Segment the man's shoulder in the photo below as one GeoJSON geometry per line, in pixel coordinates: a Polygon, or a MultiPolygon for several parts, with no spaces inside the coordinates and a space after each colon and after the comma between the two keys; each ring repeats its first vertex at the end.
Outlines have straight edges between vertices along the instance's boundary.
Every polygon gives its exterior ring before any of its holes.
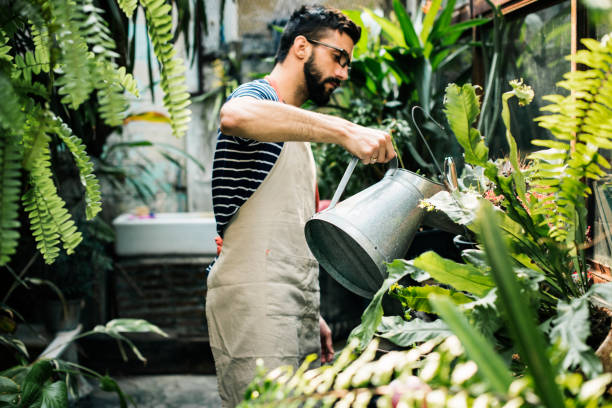
{"type": "Polygon", "coordinates": [[[245,83],[236,88],[232,93],[228,99],[245,96],[263,100],[268,100],[277,101],[278,99],[275,91],[273,87],[264,79],[257,79],[252,81],[245,83]]]}

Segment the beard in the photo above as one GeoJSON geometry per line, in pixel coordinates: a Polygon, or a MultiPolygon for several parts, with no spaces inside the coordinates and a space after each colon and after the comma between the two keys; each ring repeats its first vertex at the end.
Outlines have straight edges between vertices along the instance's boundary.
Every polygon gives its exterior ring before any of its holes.
{"type": "Polygon", "coordinates": [[[336,87],[340,85],[340,81],[336,78],[330,77],[323,79],[323,76],[320,70],[315,66],[314,59],[314,55],[311,55],[304,65],[304,74],[309,98],[318,106],[323,106],[328,103],[334,88],[327,90],[325,85],[328,83],[335,85],[336,87]]]}

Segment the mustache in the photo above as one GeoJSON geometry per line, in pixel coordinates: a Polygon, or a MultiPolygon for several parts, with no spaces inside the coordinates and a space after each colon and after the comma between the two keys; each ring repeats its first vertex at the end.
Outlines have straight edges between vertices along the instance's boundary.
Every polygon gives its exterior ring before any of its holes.
{"type": "Polygon", "coordinates": [[[339,87],[341,84],[340,80],[339,80],[336,78],[331,77],[326,79],[323,82],[323,84],[328,83],[330,83],[336,86],[337,87],[339,87]]]}

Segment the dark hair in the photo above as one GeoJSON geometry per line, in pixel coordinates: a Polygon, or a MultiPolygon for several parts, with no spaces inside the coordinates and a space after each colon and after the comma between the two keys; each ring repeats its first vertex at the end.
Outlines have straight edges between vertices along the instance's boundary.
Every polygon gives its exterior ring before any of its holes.
{"type": "Polygon", "coordinates": [[[303,5],[292,14],[284,29],[275,59],[275,63],[283,62],[296,37],[301,35],[313,40],[320,40],[328,30],[336,30],[342,33],[348,34],[356,45],[361,35],[361,28],[340,11],[330,7],[319,5],[303,5]]]}

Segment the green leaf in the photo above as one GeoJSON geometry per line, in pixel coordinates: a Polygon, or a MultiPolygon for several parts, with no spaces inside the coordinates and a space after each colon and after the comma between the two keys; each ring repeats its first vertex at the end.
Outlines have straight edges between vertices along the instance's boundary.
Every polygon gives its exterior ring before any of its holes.
{"type": "Polygon", "coordinates": [[[546,355],[545,343],[542,334],[536,326],[535,319],[529,307],[528,303],[524,302],[516,276],[512,269],[513,264],[505,245],[495,212],[490,203],[483,202],[478,218],[479,230],[491,268],[491,274],[497,286],[498,295],[505,313],[505,321],[519,348],[522,359],[526,362],[534,380],[536,391],[544,404],[551,407],[564,407],[562,397],[554,379],[552,367],[546,355]]]}
{"type": "Polygon", "coordinates": [[[399,286],[395,287],[391,287],[391,294],[400,300],[404,308],[408,308],[412,310],[429,313],[433,313],[433,310],[428,300],[428,296],[432,294],[437,294],[446,296],[453,300],[454,303],[459,304],[469,303],[473,300],[462,293],[437,286],[424,285],[426,286],[410,287],[403,287],[399,286]]]}
{"type": "Polygon", "coordinates": [[[422,46],[416,33],[409,15],[408,14],[401,1],[397,0],[393,0],[393,7],[403,33],[403,37],[408,48],[421,48],[422,46]]]}
{"type": "Polygon", "coordinates": [[[595,305],[606,308],[610,311],[612,311],[612,281],[607,283],[602,283],[592,286],[587,294],[589,298],[595,305]]]}
{"type": "Polygon", "coordinates": [[[557,315],[552,322],[552,329],[550,333],[550,337],[553,344],[560,340],[560,345],[567,353],[562,363],[564,369],[570,369],[579,368],[588,378],[592,378],[602,373],[602,364],[598,357],[594,354],[593,349],[586,344],[586,340],[591,333],[589,317],[589,306],[586,296],[572,299],[568,302],[560,301],[557,306],[557,315]]]}
{"type": "Polygon", "coordinates": [[[479,371],[486,380],[493,390],[501,394],[506,394],[512,381],[511,373],[499,355],[481,334],[471,326],[463,314],[462,315],[451,300],[443,296],[433,294],[430,300],[436,311],[442,318],[455,335],[459,338],[468,355],[478,366],[479,371]]]}
{"type": "Polygon", "coordinates": [[[471,164],[485,167],[488,159],[488,148],[478,130],[472,127],[480,111],[479,100],[476,94],[474,86],[470,84],[466,84],[461,87],[455,84],[449,84],[446,89],[444,103],[445,106],[444,111],[450,126],[455,135],[457,140],[464,150],[466,162],[471,164]]]}
{"type": "Polygon", "coordinates": [[[361,10],[342,10],[342,12],[354,22],[361,27],[361,36],[359,40],[355,45],[353,51],[354,58],[358,58],[362,55],[368,53],[368,30],[363,21],[361,17],[361,10]]]}
{"type": "Polygon", "coordinates": [[[441,320],[435,320],[431,322],[427,322],[420,319],[415,319],[408,321],[399,316],[383,316],[382,321],[377,331],[377,336],[382,337],[401,347],[409,347],[415,344],[438,338],[444,338],[453,334],[448,326],[441,320]]]}
{"type": "Polygon", "coordinates": [[[10,378],[2,376],[0,376],[0,403],[11,403],[17,400],[20,390],[20,388],[18,384],[10,378]]]}
{"type": "Polygon", "coordinates": [[[43,392],[45,384],[51,379],[53,371],[51,360],[42,359],[35,362],[30,368],[23,383],[22,388],[21,406],[25,407],[29,407],[40,402],[43,392]]]}
{"type": "Polygon", "coordinates": [[[391,46],[397,45],[401,47],[407,48],[403,33],[400,27],[398,27],[389,20],[383,17],[378,16],[371,10],[367,8],[364,8],[364,11],[370,15],[381,27],[383,36],[389,41],[391,46]]]}
{"type": "Polygon", "coordinates": [[[423,26],[419,35],[419,39],[426,49],[425,56],[429,58],[429,52],[427,52],[427,46],[424,45],[429,41],[429,36],[433,26],[435,20],[443,0],[432,0],[429,10],[423,22],[423,26]]]}
{"type": "Polygon", "coordinates": [[[42,390],[42,399],[41,403],[40,408],[64,408],[68,406],[68,402],[67,387],[65,381],[56,381],[56,382],[45,384],[42,390]]]}
{"type": "Polygon", "coordinates": [[[382,299],[392,285],[402,278],[416,269],[411,265],[401,260],[395,260],[391,263],[387,264],[388,277],[383,282],[381,287],[374,296],[361,317],[361,324],[353,329],[350,334],[348,340],[357,339],[359,342],[359,349],[364,349],[369,343],[382,320],[383,314],[382,299]]]}
{"type": "Polygon", "coordinates": [[[481,297],[485,296],[487,292],[495,286],[492,279],[477,268],[471,265],[458,263],[454,261],[443,258],[432,251],[428,251],[413,260],[414,266],[424,270],[430,274],[432,278],[441,283],[447,284],[460,291],[467,291],[481,297]]]}

